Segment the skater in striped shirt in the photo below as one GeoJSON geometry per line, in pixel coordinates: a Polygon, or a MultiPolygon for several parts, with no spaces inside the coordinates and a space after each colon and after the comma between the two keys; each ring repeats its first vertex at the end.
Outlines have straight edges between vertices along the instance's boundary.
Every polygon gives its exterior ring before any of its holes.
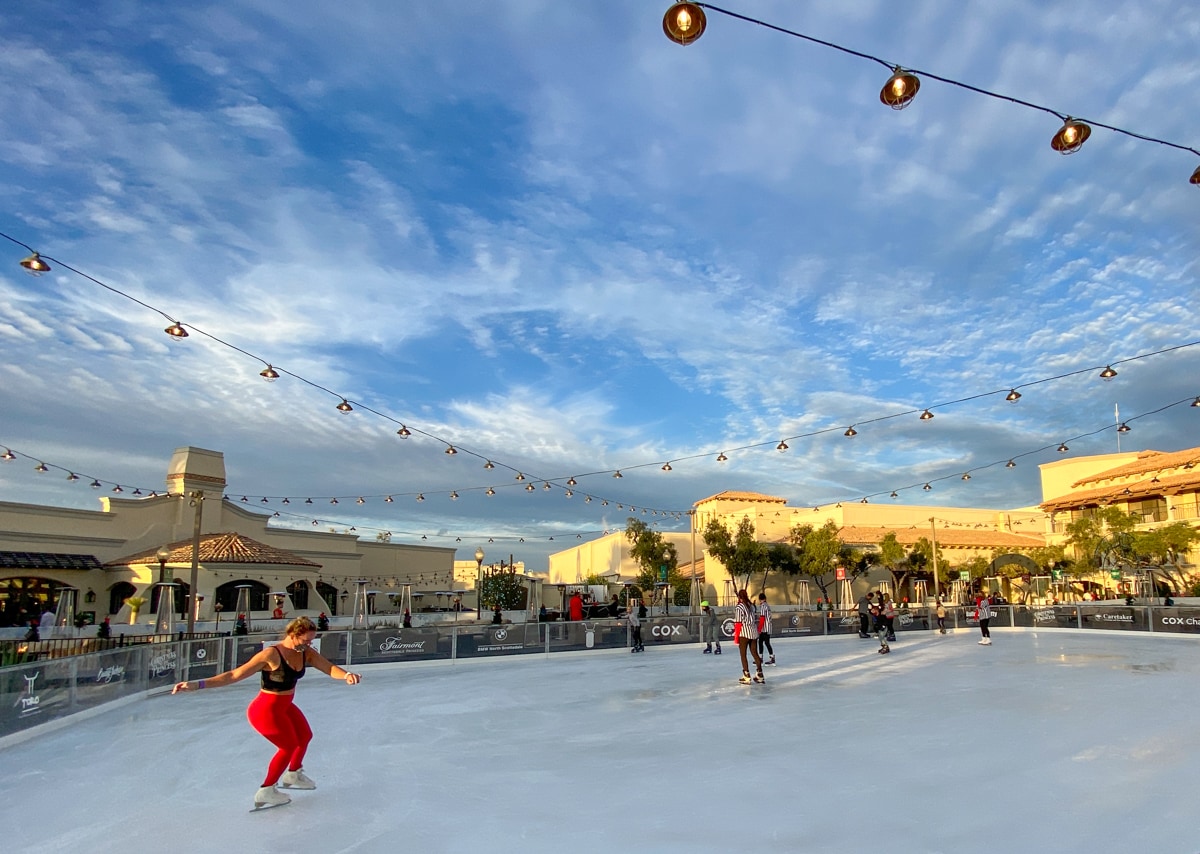
{"type": "Polygon", "coordinates": [[[773,649],[771,642],[772,620],[771,610],[766,600],[765,592],[760,592],[758,596],[758,603],[757,608],[759,633],[758,644],[758,650],[761,658],[765,651],[770,657],[764,663],[772,666],[776,665],[773,649]]]}
{"type": "Polygon", "coordinates": [[[738,627],[738,643],[743,673],[740,682],[748,685],[751,681],[761,684],[765,681],[762,670],[762,659],[758,650],[757,641],[759,634],[757,626],[757,615],[745,589],[740,589],[737,594],[738,600],[735,608],[734,619],[738,627]],[[750,674],[747,653],[748,648],[754,659],[756,666],[756,675],[752,678],[750,674]]]}
{"type": "Polygon", "coordinates": [[[991,645],[991,641],[989,624],[992,616],[990,599],[986,596],[981,596],[977,603],[976,616],[978,620],[981,633],[981,638],[978,643],[982,645],[991,645]]]}

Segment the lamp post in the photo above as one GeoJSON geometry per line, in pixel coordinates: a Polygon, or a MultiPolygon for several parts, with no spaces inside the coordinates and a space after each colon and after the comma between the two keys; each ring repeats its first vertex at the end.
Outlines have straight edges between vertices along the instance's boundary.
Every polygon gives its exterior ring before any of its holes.
{"type": "MultiPolygon", "coordinates": [[[[203,504],[206,494],[201,490],[192,492],[190,504],[195,507],[189,579],[189,595],[194,597],[197,593],[198,579],[198,563],[199,557],[203,504]]],[[[189,635],[194,633],[197,608],[189,607],[188,612],[187,631],[189,635]]],[[[246,619],[249,620],[249,612],[246,619]]]]}
{"type": "Polygon", "coordinates": [[[171,551],[165,544],[156,551],[156,558],[160,567],[157,583],[161,585],[165,580],[165,566],[170,558],[171,551]]]}
{"type": "Polygon", "coordinates": [[[482,611],[482,564],[485,554],[482,548],[478,547],[474,555],[477,563],[477,620],[481,619],[482,611]]]}

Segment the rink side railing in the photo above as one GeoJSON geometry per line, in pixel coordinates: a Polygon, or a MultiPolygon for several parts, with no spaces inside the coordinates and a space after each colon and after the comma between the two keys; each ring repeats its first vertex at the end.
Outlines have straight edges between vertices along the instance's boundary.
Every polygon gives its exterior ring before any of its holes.
{"type": "MultiPolygon", "coordinates": [[[[168,688],[179,680],[207,678],[245,662],[279,635],[259,634],[161,642],[92,651],[87,654],[45,658],[0,668],[0,747],[6,736],[149,691],[168,688]]],[[[492,624],[452,624],[405,629],[391,628],[326,632],[318,638],[319,651],[333,662],[347,666],[401,662],[470,659],[629,647],[629,629],[624,620],[602,619],[596,621],[492,624]]],[[[991,627],[1044,628],[1121,631],[1200,635],[1200,608],[1071,604],[1052,606],[995,606],[991,627]]],[[[773,639],[858,634],[859,620],[856,612],[779,610],[773,615],[773,639]]],[[[646,647],[700,643],[700,616],[650,616],[641,622],[646,647]]],[[[936,619],[926,608],[900,612],[895,620],[896,632],[926,632],[936,629],[936,619]]],[[[971,608],[949,607],[946,619],[947,630],[976,627],[971,608]]],[[[721,614],[721,637],[732,644],[732,618],[721,614]]]]}

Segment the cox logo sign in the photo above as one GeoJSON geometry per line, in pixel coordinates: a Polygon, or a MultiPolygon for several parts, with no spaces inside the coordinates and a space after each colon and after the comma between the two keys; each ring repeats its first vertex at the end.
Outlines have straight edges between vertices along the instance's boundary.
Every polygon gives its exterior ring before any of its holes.
{"type": "Polygon", "coordinates": [[[676,636],[682,635],[682,625],[654,625],[651,630],[652,636],[664,638],[672,638],[676,636]]]}
{"type": "Polygon", "coordinates": [[[1195,626],[1200,625],[1200,618],[1192,617],[1182,618],[1184,617],[1162,617],[1162,624],[1167,625],[1180,625],[1195,626]]]}
{"type": "Polygon", "coordinates": [[[728,638],[732,638],[734,634],[734,625],[735,621],[731,618],[726,618],[721,625],[721,629],[724,636],[728,638]]]}

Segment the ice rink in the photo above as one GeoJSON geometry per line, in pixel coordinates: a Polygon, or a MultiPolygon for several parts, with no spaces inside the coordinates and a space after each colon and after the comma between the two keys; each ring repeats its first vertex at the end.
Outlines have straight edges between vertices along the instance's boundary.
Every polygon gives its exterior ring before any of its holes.
{"type": "Polygon", "coordinates": [[[1200,852],[1197,709],[1200,698],[1200,652],[1193,638],[1104,632],[994,630],[994,646],[977,646],[977,631],[954,634],[905,633],[885,657],[871,641],[848,637],[775,641],[779,667],[767,668],[767,684],[742,686],[735,648],[716,658],[693,647],[649,647],[644,655],[607,650],[362,669],[363,683],[353,688],[310,670],[296,695],[316,734],[304,766],[319,789],[293,793],[290,806],[248,813],[273,748],[245,722],[256,679],[225,689],[138,700],[1,750],[0,798],[5,851],[142,852],[486,852],[954,852],[1200,852]]]}

